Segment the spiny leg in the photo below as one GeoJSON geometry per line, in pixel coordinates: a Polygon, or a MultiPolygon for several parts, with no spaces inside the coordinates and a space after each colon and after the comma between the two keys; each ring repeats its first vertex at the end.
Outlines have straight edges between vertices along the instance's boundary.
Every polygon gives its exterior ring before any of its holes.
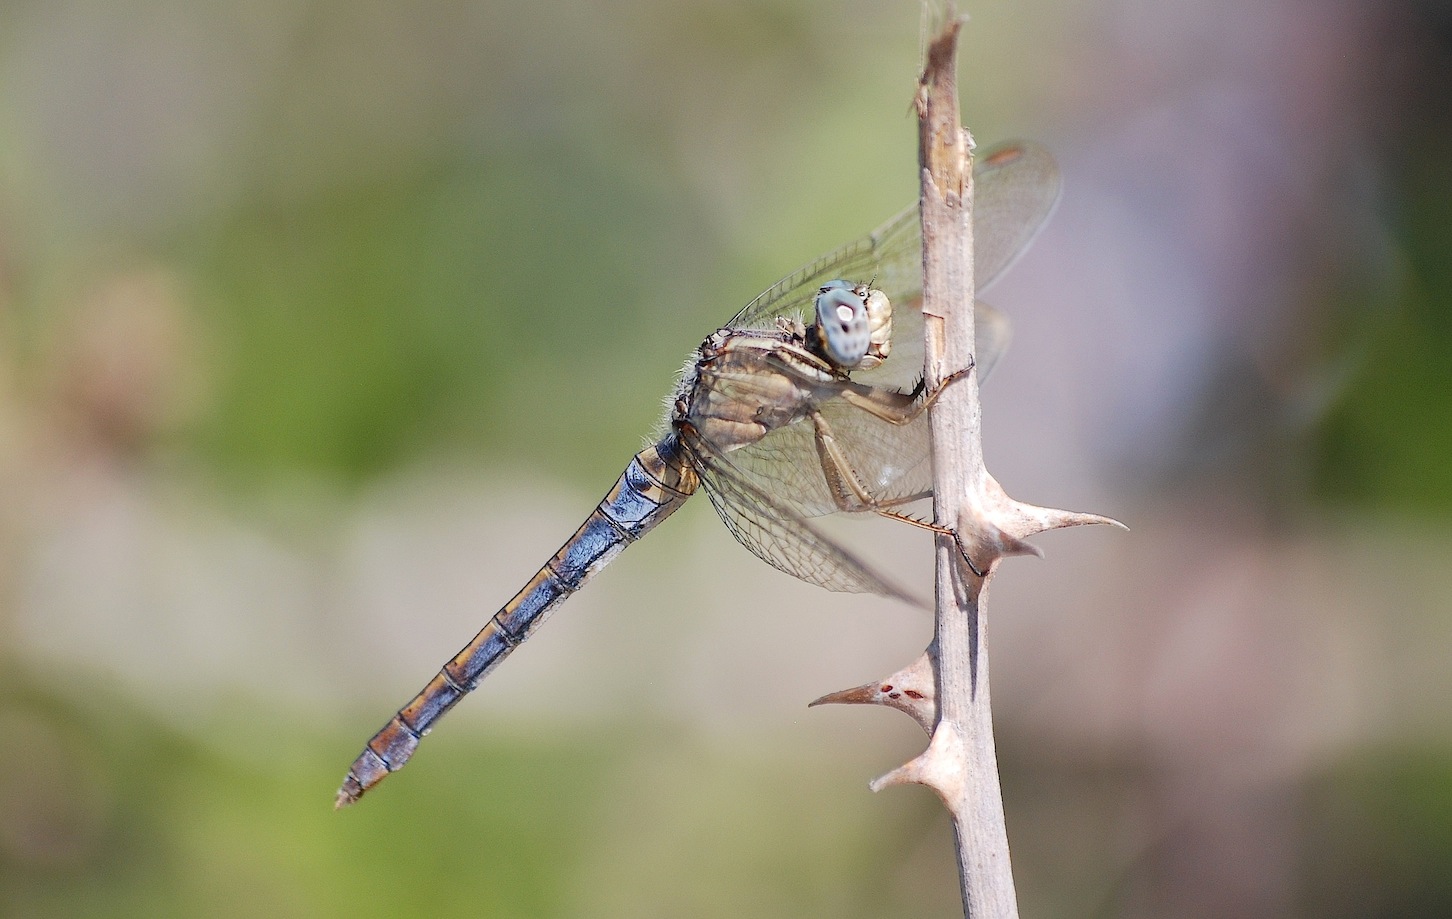
{"type": "Polygon", "coordinates": [[[950,385],[966,378],[974,366],[971,362],[968,367],[956,371],[947,377],[919,402],[915,396],[866,386],[861,390],[848,388],[842,391],[841,396],[846,402],[882,420],[895,425],[905,425],[915,420],[931,407],[950,385]]]}
{"type": "MultiPolygon", "coordinates": [[[[835,502],[840,510],[848,512],[860,512],[871,511],[881,516],[951,537],[970,570],[980,578],[985,575],[974,563],[956,530],[951,527],[918,519],[893,508],[927,496],[919,495],[883,500],[872,495],[862,483],[846,457],[832,432],[831,425],[819,411],[811,411],[810,416],[814,426],[814,437],[824,477],[835,502]]],[[[939,393],[959,374],[953,374],[935,393],[939,393]]]]}
{"type": "Polygon", "coordinates": [[[981,579],[986,574],[976,566],[961,539],[957,530],[951,527],[919,519],[890,509],[880,507],[872,509],[879,515],[896,520],[943,535],[951,537],[957,549],[970,570],[981,579]]]}

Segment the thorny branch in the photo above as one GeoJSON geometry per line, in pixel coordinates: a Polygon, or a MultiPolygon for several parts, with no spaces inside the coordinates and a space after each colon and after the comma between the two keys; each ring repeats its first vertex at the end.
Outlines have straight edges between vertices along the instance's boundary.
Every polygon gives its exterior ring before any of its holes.
{"type": "MultiPolygon", "coordinates": [[[[928,412],[933,440],[934,508],[937,522],[954,528],[982,578],[965,564],[957,540],[941,534],[936,541],[936,616],[934,640],[917,662],[882,681],[825,696],[816,702],[885,704],[907,712],[932,736],[924,753],[871,783],[874,791],[892,784],[917,783],[932,787],[949,810],[953,823],[965,916],[969,919],[1014,919],[1017,909],[992,731],[987,644],[987,589],[1002,557],[1036,551],[1023,540],[1045,530],[1091,523],[1117,523],[1107,518],[1027,505],[1011,499],[984,468],[977,373],[964,384],[950,387],[928,412]]],[[[938,20],[928,25],[924,68],[916,101],[919,123],[926,381],[932,389],[957,369],[971,366],[974,352],[971,135],[961,126],[956,87],[956,48],[961,22],[950,6],[930,13],[938,20]]]]}

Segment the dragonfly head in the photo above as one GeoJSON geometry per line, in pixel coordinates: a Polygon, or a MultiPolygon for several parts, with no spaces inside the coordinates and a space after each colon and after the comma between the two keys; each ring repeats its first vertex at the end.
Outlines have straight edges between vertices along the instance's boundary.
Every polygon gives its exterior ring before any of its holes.
{"type": "Polygon", "coordinates": [[[885,360],[891,348],[891,303],[884,293],[865,285],[854,285],[844,280],[834,280],[823,286],[815,298],[815,336],[823,356],[836,366],[845,370],[870,369],[885,360]]]}
{"type": "Polygon", "coordinates": [[[871,328],[864,297],[848,281],[836,280],[823,286],[815,298],[815,325],[823,355],[834,365],[843,369],[855,369],[866,355],[871,344],[871,328]]]}

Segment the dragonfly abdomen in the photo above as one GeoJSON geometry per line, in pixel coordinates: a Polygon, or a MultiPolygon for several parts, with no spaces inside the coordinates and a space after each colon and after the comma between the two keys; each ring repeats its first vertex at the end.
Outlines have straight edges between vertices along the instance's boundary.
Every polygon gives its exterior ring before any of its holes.
{"type": "Polygon", "coordinates": [[[696,475],[685,463],[673,436],[638,453],[607,495],[566,543],[535,575],[438,674],[371,739],[354,762],[338,792],[336,807],[346,806],[409,760],[423,735],[546,619],[550,612],[612,560],[629,543],[643,535],[676,510],[697,487],[696,475]]]}

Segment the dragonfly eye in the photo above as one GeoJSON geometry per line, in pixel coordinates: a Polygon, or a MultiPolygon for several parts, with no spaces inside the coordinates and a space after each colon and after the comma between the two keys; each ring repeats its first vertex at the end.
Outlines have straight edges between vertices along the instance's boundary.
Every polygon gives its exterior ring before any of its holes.
{"type": "Polygon", "coordinates": [[[815,300],[816,324],[825,355],[834,364],[845,369],[856,368],[867,353],[871,340],[870,322],[864,299],[844,282],[834,281],[822,288],[815,300]]]}

